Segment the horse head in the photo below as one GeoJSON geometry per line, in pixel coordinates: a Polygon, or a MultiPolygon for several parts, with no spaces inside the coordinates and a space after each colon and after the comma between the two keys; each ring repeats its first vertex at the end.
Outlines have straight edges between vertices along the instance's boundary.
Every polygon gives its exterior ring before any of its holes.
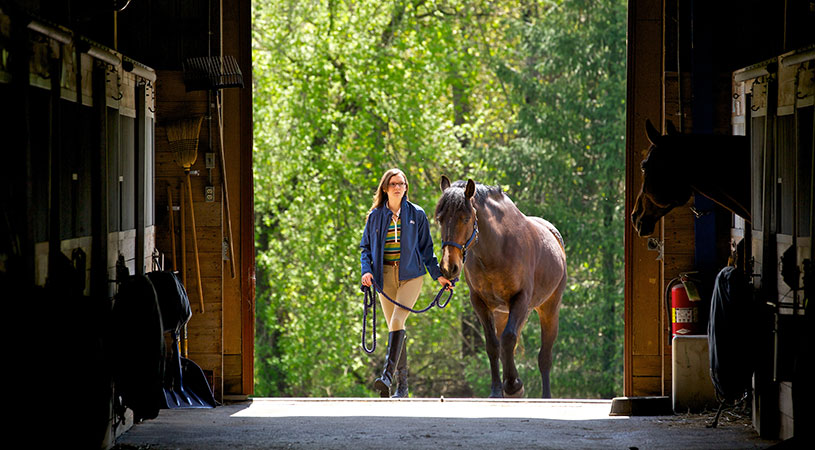
{"type": "Polygon", "coordinates": [[[678,154],[676,147],[676,131],[669,121],[668,136],[662,136],[654,127],[648,119],[646,125],[646,132],[651,145],[641,165],[643,176],[643,182],[635,203],[635,207],[631,215],[633,226],[641,237],[650,236],[654,231],[657,221],[674,208],[686,204],[690,197],[692,192],[690,185],[682,176],[682,166],[674,156],[678,154]]]}
{"type": "Polygon", "coordinates": [[[447,278],[452,280],[458,277],[463,267],[467,249],[475,242],[477,234],[477,221],[474,200],[476,189],[476,183],[470,179],[466,182],[458,181],[452,184],[446,176],[442,176],[440,184],[442,195],[436,207],[435,218],[441,229],[442,249],[442,256],[440,266],[443,275],[447,278]]]}

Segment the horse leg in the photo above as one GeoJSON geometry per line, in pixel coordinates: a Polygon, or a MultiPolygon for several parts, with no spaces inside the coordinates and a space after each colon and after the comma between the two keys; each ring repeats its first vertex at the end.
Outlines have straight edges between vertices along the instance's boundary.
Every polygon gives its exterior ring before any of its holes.
{"type": "Polygon", "coordinates": [[[493,315],[495,323],[496,332],[496,336],[499,337],[502,335],[506,326],[509,316],[507,312],[501,312],[497,311],[493,311],[493,315]]]}
{"type": "Polygon", "coordinates": [[[551,398],[550,379],[549,377],[552,364],[552,351],[553,345],[558,333],[558,324],[560,297],[563,293],[559,290],[536,309],[539,317],[541,330],[541,347],[538,356],[538,363],[542,381],[542,398],[551,398]]]}
{"type": "Polygon", "coordinates": [[[529,313],[527,297],[525,293],[521,292],[513,297],[510,301],[510,310],[507,322],[500,339],[501,357],[503,365],[503,390],[506,397],[521,397],[524,393],[523,384],[519,377],[514,361],[514,353],[519,339],[521,326],[525,322],[529,313]]]}
{"type": "MultiPolygon", "coordinates": [[[[509,316],[508,312],[500,312],[496,310],[493,313],[496,329],[496,335],[500,341],[500,336],[502,335],[506,326],[509,316]]],[[[516,340],[516,352],[519,345],[523,349],[523,339],[516,340]]],[[[519,327],[519,331],[523,329],[525,325],[525,322],[522,322],[519,327]]]]}
{"type": "MultiPolygon", "coordinates": [[[[509,316],[508,312],[493,310],[492,315],[495,325],[495,335],[498,343],[499,343],[497,348],[499,360],[504,357],[498,349],[500,349],[500,340],[506,326],[509,316]]],[[[497,385],[501,393],[501,397],[504,395],[502,382],[498,381],[497,385]]]]}
{"type": "Polygon", "coordinates": [[[484,331],[486,350],[490,362],[491,378],[491,389],[490,398],[502,398],[502,387],[499,369],[499,342],[496,334],[496,330],[492,312],[487,307],[485,303],[471,290],[470,295],[470,300],[476,314],[483,327],[484,331]]]}
{"type": "Polygon", "coordinates": [[[540,372],[542,379],[542,398],[551,398],[550,381],[549,377],[552,364],[552,350],[554,342],[558,332],[558,311],[556,308],[554,312],[544,311],[544,308],[540,308],[538,312],[541,328],[541,346],[538,357],[538,363],[540,372]]]}

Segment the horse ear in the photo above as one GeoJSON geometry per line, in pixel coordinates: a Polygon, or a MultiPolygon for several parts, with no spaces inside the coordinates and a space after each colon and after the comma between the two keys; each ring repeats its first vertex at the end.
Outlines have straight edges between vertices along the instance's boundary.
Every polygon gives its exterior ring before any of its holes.
{"type": "Polygon", "coordinates": [[[672,121],[667,121],[666,123],[667,129],[667,133],[669,136],[678,135],[680,134],[675,127],[672,121]]]}
{"type": "Polygon", "coordinates": [[[658,132],[649,119],[646,119],[646,133],[649,140],[653,145],[658,141],[661,136],[660,132],[658,132]]]}
{"type": "Polygon", "coordinates": [[[442,193],[443,192],[448,188],[449,188],[450,184],[451,184],[449,179],[444,175],[442,175],[440,185],[442,193]]]}
{"type": "Polygon", "coordinates": [[[465,189],[465,198],[469,199],[470,198],[474,195],[475,191],[475,183],[472,179],[468,179],[467,185],[465,189]]]}

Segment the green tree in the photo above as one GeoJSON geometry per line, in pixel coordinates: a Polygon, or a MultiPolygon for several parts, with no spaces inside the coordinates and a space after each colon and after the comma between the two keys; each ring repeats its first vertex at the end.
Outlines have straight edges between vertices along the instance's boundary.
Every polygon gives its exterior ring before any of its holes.
{"type": "MultiPolygon", "coordinates": [[[[499,151],[485,154],[490,166],[497,168],[512,197],[524,212],[550,218],[564,235],[570,276],[560,316],[560,328],[553,370],[553,393],[560,395],[609,397],[620,393],[622,384],[623,279],[624,183],[625,30],[626,4],[621,0],[598,2],[587,0],[565,0],[541,9],[528,8],[512,28],[520,43],[515,57],[498,68],[499,77],[511,85],[519,107],[514,139],[499,151]]],[[[527,332],[527,347],[536,334],[527,332]]]]}
{"type": "MultiPolygon", "coordinates": [[[[380,175],[390,167],[400,167],[409,175],[411,200],[425,208],[432,223],[440,174],[503,185],[525,213],[550,218],[565,233],[571,278],[561,317],[561,333],[556,348],[553,390],[559,396],[608,396],[621,390],[622,135],[624,88],[624,3],[619,0],[598,6],[586,1],[389,0],[383,1],[255,0],[253,8],[253,46],[255,141],[255,193],[257,257],[256,394],[284,396],[373,396],[369,385],[384,360],[384,344],[371,357],[360,350],[361,302],[358,246],[367,210],[380,175]]],[[[409,318],[409,354],[413,395],[486,396],[490,382],[481,328],[470,308],[466,283],[458,284],[452,306],[409,318]]],[[[536,355],[539,335],[529,323],[518,362],[525,380],[537,380],[536,355]]],[[[438,286],[427,278],[418,305],[429,303],[438,286]]],[[[528,396],[540,395],[540,383],[526,383],[528,396]]],[[[377,326],[381,343],[386,326],[379,316],[377,326]]],[[[438,229],[432,228],[438,253],[438,229]]]]}
{"type": "MultiPolygon", "coordinates": [[[[360,351],[359,241],[371,196],[383,171],[394,166],[402,168],[411,180],[410,199],[432,212],[438,195],[437,183],[441,173],[462,173],[471,166],[464,149],[490,133],[500,113],[482,104],[495,85],[481,86],[478,54],[467,49],[468,32],[461,31],[467,12],[454,3],[438,9],[432,1],[340,2],[268,0],[254,3],[253,59],[255,76],[255,197],[258,252],[256,390],[261,395],[369,395],[368,382],[381,363],[384,348],[369,358],[360,351]]],[[[410,340],[413,377],[427,382],[415,384],[437,393],[449,388],[459,358],[439,362],[437,354],[460,352],[458,335],[446,335],[461,319],[459,311],[411,318],[410,340]]],[[[458,289],[457,299],[466,299],[466,289],[458,289]]],[[[427,281],[423,300],[434,287],[427,281]]]]}

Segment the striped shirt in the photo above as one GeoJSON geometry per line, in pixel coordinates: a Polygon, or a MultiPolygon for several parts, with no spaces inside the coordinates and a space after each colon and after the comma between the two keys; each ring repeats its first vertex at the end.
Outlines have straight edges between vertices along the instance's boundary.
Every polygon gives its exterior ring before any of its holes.
{"type": "Polygon", "coordinates": [[[400,259],[400,249],[401,219],[395,214],[389,225],[385,241],[384,252],[384,262],[398,262],[400,259]]]}

